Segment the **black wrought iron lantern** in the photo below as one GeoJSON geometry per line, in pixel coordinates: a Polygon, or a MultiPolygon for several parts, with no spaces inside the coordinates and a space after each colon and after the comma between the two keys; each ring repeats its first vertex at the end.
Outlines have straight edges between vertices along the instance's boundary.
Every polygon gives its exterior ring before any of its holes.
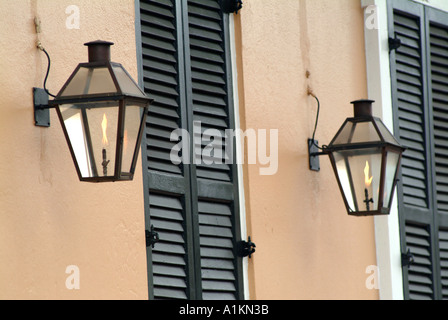
{"type": "Polygon", "coordinates": [[[405,149],[401,146],[380,119],[372,116],[372,100],[359,100],[354,102],[354,117],[347,119],[326,149],[329,156],[349,215],[361,216],[378,215],[385,215],[389,214],[394,191],[396,186],[397,176],[402,154],[405,149]]]}
{"type": "Polygon", "coordinates": [[[147,110],[151,101],[130,76],[120,63],[110,62],[110,47],[113,43],[99,40],[84,44],[88,47],[89,62],[79,64],[55,98],[47,104],[56,109],[80,180],[88,182],[99,182],[132,180],[137,162],[147,110]]]}
{"type": "Polygon", "coordinates": [[[360,216],[389,215],[402,155],[405,149],[395,138],[379,118],[372,116],[372,100],[359,100],[354,102],[354,117],[346,120],[329,145],[324,147],[322,154],[328,154],[349,215],[360,216]]]}

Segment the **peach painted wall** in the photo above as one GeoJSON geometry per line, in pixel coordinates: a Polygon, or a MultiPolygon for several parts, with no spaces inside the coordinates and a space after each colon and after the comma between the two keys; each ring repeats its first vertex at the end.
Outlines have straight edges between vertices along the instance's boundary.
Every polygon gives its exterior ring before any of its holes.
{"type": "Polygon", "coordinates": [[[274,176],[260,176],[259,169],[263,165],[245,165],[245,192],[249,234],[258,247],[249,264],[250,299],[378,299],[378,291],[366,289],[367,267],[376,264],[373,218],[354,218],[347,215],[328,157],[321,157],[321,171],[317,173],[308,170],[307,139],[312,136],[317,108],[316,100],[306,94],[309,85],[321,101],[321,111],[316,138],[323,144],[328,144],[346,118],[354,113],[350,101],[367,97],[366,72],[364,42],[363,10],[359,0],[245,0],[243,9],[235,17],[240,109],[242,129],[279,129],[278,149],[279,169],[274,176]]]}
{"type": "Polygon", "coordinates": [[[78,178],[55,111],[51,110],[51,128],[34,127],[32,87],[42,87],[47,67],[47,61],[44,53],[36,49],[36,36],[33,20],[36,15],[40,17],[42,24],[41,42],[51,56],[52,64],[47,86],[51,93],[56,94],[79,62],[87,62],[87,49],[83,44],[89,41],[100,39],[114,42],[111,53],[113,61],[121,62],[136,80],[137,74],[133,0],[26,0],[20,1],[0,1],[0,147],[0,299],[147,299],[146,257],[144,233],[144,211],[141,168],[139,163],[133,182],[98,184],[81,183],[78,178]],[[66,274],[66,267],[75,264],[80,270],[80,290],[70,290],[66,289],[66,279],[74,273],[66,274]],[[72,4],[79,8],[79,29],[68,29],[66,23],[74,12],[65,10],[72,4]]]}

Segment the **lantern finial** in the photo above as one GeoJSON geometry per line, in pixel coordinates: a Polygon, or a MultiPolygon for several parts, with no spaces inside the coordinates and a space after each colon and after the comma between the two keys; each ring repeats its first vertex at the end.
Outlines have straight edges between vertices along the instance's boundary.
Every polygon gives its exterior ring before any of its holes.
{"type": "Polygon", "coordinates": [[[372,104],[376,101],[371,100],[363,99],[362,100],[358,100],[350,102],[354,105],[354,116],[357,117],[372,117],[372,104]]]}
{"type": "Polygon", "coordinates": [[[115,43],[101,40],[95,40],[97,41],[93,41],[85,43],[84,45],[88,46],[88,52],[89,62],[107,62],[111,60],[110,50],[110,46],[114,44],[115,43]]]}

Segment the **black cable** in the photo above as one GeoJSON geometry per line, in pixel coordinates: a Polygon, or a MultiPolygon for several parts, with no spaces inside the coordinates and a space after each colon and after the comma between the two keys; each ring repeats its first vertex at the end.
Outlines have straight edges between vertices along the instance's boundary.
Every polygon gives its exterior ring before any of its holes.
{"type": "Polygon", "coordinates": [[[44,84],[44,89],[47,94],[55,98],[56,96],[52,94],[47,90],[46,85],[47,80],[49,75],[51,64],[50,56],[44,48],[41,48],[41,49],[45,54],[47,56],[48,62],[47,72],[45,77],[44,84]]]}
{"type": "Polygon", "coordinates": [[[327,146],[320,147],[315,141],[315,136],[317,129],[319,117],[320,111],[320,102],[318,98],[314,94],[310,94],[316,99],[317,103],[317,111],[315,124],[312,139],[312,144],[320,150],[324,150],[327,146]]]}
{"type": "Polygon", "coordinates": [[[319,99],[315,96],[313,94],[313,96],[316,100],[318,105],[317,110],[316,118],[315,123],[315,125],[312,137],[313,142],[314,144],[315,139],[315,135],[317,130],[318,122],[320,110],[320,103],[319,99]]]}

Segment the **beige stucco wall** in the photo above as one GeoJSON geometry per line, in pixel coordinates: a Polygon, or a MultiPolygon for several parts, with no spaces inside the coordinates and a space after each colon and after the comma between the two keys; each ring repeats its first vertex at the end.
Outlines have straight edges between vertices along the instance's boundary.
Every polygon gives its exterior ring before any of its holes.
{"type": "Polygon", "coordinates": [[[307,95],[308,84],[321,101],[321,112],[316,136],[321,145],[329,143],[345,119],[353,113],[350,101],[367,97],[366,73],[364,43],[363,11],[359,0],[247,0],[235,20],[237,45],[240,111],[243,129],[279,129],[278,153],[279,165],[278,172],[271,176],[260,176],[259,169],[263,165],[246,165],[245,182],[246,207],[248,214],[248,233],[257,245],[257,250],[248,265],[251,299],[378,299],[378,291],[366,289],[367,267],[376,264],[373,218],[353,218],[346,214],[341,195],[328,158],[321,157],[321,171],[317,173],[308,170],[307,141],[312,135],[317,108],[316,101],[307,95]],[[308,69],[310,77],[305,77],[308,69]]]}
{"type": "Polygon", "coordinates": [[[113,41],[112,60],[123,64],[136,80],[137,74],[133,0],[78,0],[74,2],[65,0],[0,1],[0,106],[0,299],[147,299],[146,259],[144,233],[144,211],[141,166],[139,162],[133,182],[97,184],[81,183],[78,178],[55,111],[51,110],[51,128],[34,127],[32,87],[42,87],[47,65],[45,54],[35,48],[36,36],[33,20],[36,15],[40,17],[42,24],[41,42],[51,56],[52,64],[47,86],[51,93],[56,94],[79,62],[87,62],[87,49],[82,43],[99,39],[113,41]],[[75,264],[80,270],[80,290],[70,290],[66,289],[66,267],[75,264]],[[79,29],[68,29],[65,22],[72,14],[65,11],[69,5],[76,5],[80,10],[79,29]]]}

